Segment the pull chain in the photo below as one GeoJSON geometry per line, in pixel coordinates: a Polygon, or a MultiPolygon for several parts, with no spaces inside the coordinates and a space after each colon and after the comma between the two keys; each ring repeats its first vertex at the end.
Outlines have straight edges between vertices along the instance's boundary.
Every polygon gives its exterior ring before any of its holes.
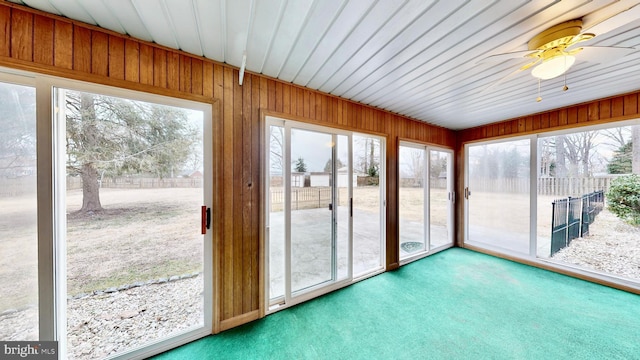
{"type": "Polygon", "coordinates": [[[540,95],[540,88],[541,80],[542,79],[538,78],[538,97],[536,99],[537,102],[541,102],[542,101],[542,97],[540,95]]]}

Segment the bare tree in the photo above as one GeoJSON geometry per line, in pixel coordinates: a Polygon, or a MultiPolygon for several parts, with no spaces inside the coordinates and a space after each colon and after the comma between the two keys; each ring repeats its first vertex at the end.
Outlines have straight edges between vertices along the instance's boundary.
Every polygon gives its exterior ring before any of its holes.
{"type": "Polygon", "coordinates": [[[270,163],[271,169],[282,172],[283,171],[284,151],[284,128],[280,126],[270,126],[270,163]]]}

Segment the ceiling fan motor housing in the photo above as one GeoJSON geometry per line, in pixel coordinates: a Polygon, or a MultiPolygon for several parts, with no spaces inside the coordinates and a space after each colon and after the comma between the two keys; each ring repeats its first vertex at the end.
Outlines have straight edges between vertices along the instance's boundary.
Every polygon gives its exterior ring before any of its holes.
{"type": "Polygon", "coordinates": [[[545,50],[557,47],[565,47],[572,42],[575,36],[579,35],[582,29],[582,20],[577,19],[565,22],[554,26],[542,32],[531,39],[528,43],[529,50],[545,50]]]}

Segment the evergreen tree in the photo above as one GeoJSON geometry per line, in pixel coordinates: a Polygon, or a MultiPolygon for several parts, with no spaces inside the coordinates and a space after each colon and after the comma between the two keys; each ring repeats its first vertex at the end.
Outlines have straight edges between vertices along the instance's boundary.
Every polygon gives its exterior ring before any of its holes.
{"type": "Polygon", "coordinates": [[[301,173],[305,173],[307,170],[307,166],[303,158],[299,156],[294,166],[294,170],[297,172],[301,173]]]}
{"type": "Polygon", "coordinates": [[[632,143],[633,142],[629,141],[615,152],[611,160],[607,166],[608,172],[611,174],[628,174],[632,172],[632,143]]]}

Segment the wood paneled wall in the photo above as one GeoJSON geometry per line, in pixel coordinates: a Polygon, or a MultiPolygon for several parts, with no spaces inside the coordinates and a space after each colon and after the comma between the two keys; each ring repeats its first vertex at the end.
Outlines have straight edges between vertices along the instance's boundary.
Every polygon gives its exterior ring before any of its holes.
{"type": "MultiPolygon", "coordinates": [[[[640,91],[553,110],[533,115],[526,116],[459,131],[456,134],[457,141],[456,148],[456,191],[460,194],[464,194],[464,145],[469,142],[511,137],[536,133],[595,125],[640,118],[640,91]]],[[[456,203],[456,242],[457,246],[463,246],[464,228],[464,200],[456,203]]]]}
{"type": "Polygon", "coordinates": [[[553,110],[533,115],[526,116],[464,130],[457,132],[458,143],[501,137],[507,137],[585,126],[632,119],[640,117],[639,105],[640,91],[632,93],[553,110]]]}
{"type": "Polygon", "coordinates": [[[379,134],[387,137],[387,270],[398,266],[397,138],[410,139],[451,148],[456,144],[454,132],[318,92],[309,90],[254,74],[245,74],[243,86],[238,85],[238,69],[153,44],[137,40],[92,26],[4,2],[0,5],[0,65],[24,70],[210,103],[214,104],[214,203],[218,207],[214,211],[214,259],[216,330],[225,329],[259,317],[263,302],[259,295],[261,282],[259,224],[261,187],[260,160],[260,126],[263,112],[325,125],[379,134]]]}

